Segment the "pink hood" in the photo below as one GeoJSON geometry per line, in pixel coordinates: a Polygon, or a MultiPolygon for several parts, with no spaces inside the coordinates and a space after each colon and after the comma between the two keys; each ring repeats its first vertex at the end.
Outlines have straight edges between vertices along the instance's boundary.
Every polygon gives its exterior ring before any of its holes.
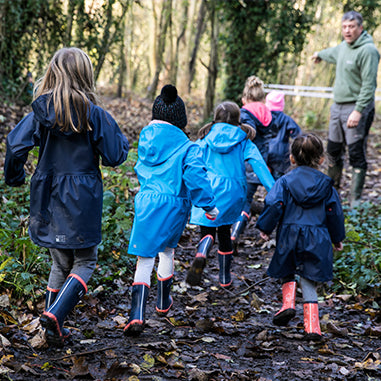
{"type": "Polygon", "coordinates": [[[266,107],[266,105],[261,102],[252,102],[243,106],[243,108],[247,110],[255,116],[265,127],[269,125],[271,123],[272,119],[271,111],[266,107]]]}

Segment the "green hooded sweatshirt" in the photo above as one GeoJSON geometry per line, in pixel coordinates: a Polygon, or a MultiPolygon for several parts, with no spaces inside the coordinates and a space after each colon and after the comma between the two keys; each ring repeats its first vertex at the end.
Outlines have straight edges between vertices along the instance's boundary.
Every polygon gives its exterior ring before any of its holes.
{"type": "Polygon", "coordinates": [[[380,56],[374,44],[371,36],[364,30],[355,42],[349,44],[345,41],[335,47],[322,50],[318,53],[318,57],[330,63],[336,64],[336,77],[333,91],[334,95],[334,102],[341,103],[356,102],[355,110],[361,113],[366,106],[372,101],[374,101],[375,92],[377,85],[377,73],[380,56]]]}

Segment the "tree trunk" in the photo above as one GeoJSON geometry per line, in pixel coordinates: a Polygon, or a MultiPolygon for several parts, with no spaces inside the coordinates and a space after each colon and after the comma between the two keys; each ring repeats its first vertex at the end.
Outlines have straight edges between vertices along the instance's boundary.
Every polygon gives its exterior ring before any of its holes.
{"type": "Polygon", "coordinates": [[[119,72],[118,79],[117,96],[118,98],[122,98],[123,94],[123,87],[125,83],[126,69],[126,61],[125,46],[124,42],[125,40],[124,36],[125,34],[125,30],[123,30],[121,44],[120,42],[119,61],[119,72]]]}
{"type": "Polygon", "coordinates": [[[198,14],[197,23],[197,28],[195,36],[193,48],[189,63],[189,69],[188,90],[189,94],[191,90],[191,85],[193,81],[195,73],[195,68],[197,55],[199,48],[201,37],[204,31],[205,27],[205,22],[206,0],[202,0],[200,6],[198,14]]]}
{"type": "Polygon", "coordinates": [[[107,20],[103,35],[102,42],[101,46],[99,50],[99,56],[97,64],[94,71],[95,80],[97,80],[105,60],[106,56],[109,51],[111,46],[117,35],[120,31],[120,26],[123,22],[126,13],[130,3],[129,1],[124,2],[126,3],[121,3],[122,13],[119,19],[114,22],[116,26],[114,31],[111,35],[111,27],[114,21],[113,19],[112,8],[114,0],[110,0],[108,3],[108,7],[106,11],[107,16],[107,20]]]}
{"type": "MultiPolygon", "coordinates": [[[[158,85],[159,81],[159,77],[163,66],[163,57],[165,49],[166,37],[170,19],[172,8],[172,0],[163,0],[159,26],[158,30],[155,30],[156,40],[154,44],[154,75],[151,83],[148,89],[147,97],[150,99],[154,99],[158,85]]],[[[153,9],[154,17],[156,17],[155,7],[153,3],[153,9]]],[[[157,25],[157,23],[154,24],[157,25]]]]}
{"type": "Polygon", "coordinates": [[[215,1],[212,0],[208,5],[209,11],[209,17],[211,26],[210,47],[210,57],[208,69],[207,86],[205,96],[205,100],[203,112],[203,117],[205,120],[209,118],[212,113],[214,106],[214,100],[216,83],[218,72],[218,35],[219,33],[218,28],[218,24],[216,21],[216,16],[215,1]]]}

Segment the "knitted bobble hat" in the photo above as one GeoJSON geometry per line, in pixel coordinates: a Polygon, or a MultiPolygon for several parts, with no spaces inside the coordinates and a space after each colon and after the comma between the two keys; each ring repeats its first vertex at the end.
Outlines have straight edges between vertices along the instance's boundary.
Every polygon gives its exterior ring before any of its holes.
{"type": "Polygon", "coordinates": [[[187,118],[185,106],[183,100],[178,96],[176,87],[172,85],[168,84],[163,87],[159,96],[155,100],[152,109],[152,120],[162,120],[170,123],[182,129],[186,128],[187,122],[187,118]]]}
{"type": "Polygon", "coordinates": [[[283,92],[277,91],[273,91],[269,92],[266,97],[266,105],[270,111],[283,111],[285,103],[284,99],[284,95],[285,96],[283,92]]]}

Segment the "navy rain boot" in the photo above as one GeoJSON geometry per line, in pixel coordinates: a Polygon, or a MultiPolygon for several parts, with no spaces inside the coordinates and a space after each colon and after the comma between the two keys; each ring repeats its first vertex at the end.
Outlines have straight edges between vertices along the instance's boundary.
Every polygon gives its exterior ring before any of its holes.
{"type": "Polygon", "coordinates": [[[42,327],[45,328],[45,336],[48,346],[63,347],[65,338],[66,338],[68,330],[63,329],[63,323],[66,317],[76,305],[80,299],[87,291],[87,287],[84,281],[76,274],[70,274],[63,285],[55,300],[43,314],[40,319],[42,327]]]}
{"type": "Polygon", "coordinates": [[[132,292],[131,309],[129,319],[125,328],[124,329],[124,334],[128,336],[138,336],[143,331],[145,322],[145,311],[149,290],[149,286],[144,283],[134,283],[132,288],[132,292]]]}
{"type": "Polygon", "coordinates": [[[45,294],[45,309],[43,310],[47,311],[49,308],[54,302],[60,290],[58,289],[53,289],[49,287],[47,287],[47,290],[45,294]]]}
{"type": "Polygon", "coordinates": [[[240,236],[245,229],[248,222],[251,216],[247,213],[244,211],[242,211],[238,221],[233,224],[232,229],[231,235],[231,239],[233,246],[233,253],[234,255],[238,255],[237,246],[238,248],[238,241],[240,236]]]}
{"type": "Polygon", "coordinates": [[[230,286],[232,282],[231,278],[230,267],[231,269],[232,256],[233,258],[232,252],[224,252],[218,251],[219,267],[219,282],[221,287],[226,287],[230,286]]]}
{"type": "Polygon", "coordinates": [[[170,277],[164,278],[160,278],[158,274],[157,273],[158,285],[158,295],[156,309],[158,315],[161,316],[165,316],[173,305],[173,300],[170,294],[171,286],[173,282],[173,273],[170,277]]]}
{"type": "Polygon", "coordinates": [[[199,285],[201,282],[202,273],[204,268],[206,264],[206,259],[213,245],[214,241],[213,237],[210,235],[205,235],[201,240],[198,245],[196,256],[188,272],[186,277],[186,281],[189,285],[194,286],[199,285]]]}

